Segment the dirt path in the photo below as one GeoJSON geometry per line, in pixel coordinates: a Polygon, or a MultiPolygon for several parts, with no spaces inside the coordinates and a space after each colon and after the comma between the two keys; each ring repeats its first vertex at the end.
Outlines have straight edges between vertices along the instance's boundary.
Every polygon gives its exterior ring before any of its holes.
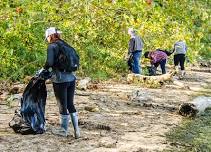
{"type": "MultiPolygon", "coordinates": [[[[41,152],[50,151],[54,152],[63,151],[70,151],[85,152],[89,151],[96,152],[121,152],[162,151],[163,149],[170,148],[170,143],[167,142],[164,135],[173,127],[177,126],[183,118],[176,113],[179,105],[183,102],[188,102],[200,89],[211,83],[211,73],[206,73],[194,72],[188,71],[186,78],[182,82],[188,85],[191,89],[175,89],[174,86],[168,86],[158,89],[149,89],[129,84],[119,84],[113,83],[97,84],[98,89],[94,90],[82,91],[77,90],[75,100],[79,115],[82,138],[75,140],[72,135],[67,138],[58,137],[51,134],[49,130],[43,135],[17,135],[8,127],[8,123],[13,116],[14,110],[18,108],[18,100],[14,100],[9,106],[6,101],[0,101],[0,151],[21,151],[41,152]]],[[[50,128],[53,126],[58,125],[59,119],[58,110],[51,85],[48,85],[48,92],[47,111],[46,115],[47,119],[47,127],[50,128]]],[[[71,134],[72,132],[72,125],[71,127],[71,134]]]]}

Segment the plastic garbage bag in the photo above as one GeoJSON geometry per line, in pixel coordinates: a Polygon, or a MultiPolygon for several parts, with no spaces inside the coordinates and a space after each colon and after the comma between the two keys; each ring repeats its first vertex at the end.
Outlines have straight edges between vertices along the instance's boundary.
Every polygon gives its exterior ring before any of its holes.
{"type": "Polygon", "coordinates": [[[24,90],[21,100],[21,105],[20,109],[15,111],[15,114],[13,118],[10,122],[9,125],[16,133],[27,134],[40,134],[44,133],[45,129],[45,109],[47,93],[45,82],[47,79],[51,77],[51,76],[50,72],[46,70],[42,70],[42,72],[36,74],[30,81],[24,90]]]}

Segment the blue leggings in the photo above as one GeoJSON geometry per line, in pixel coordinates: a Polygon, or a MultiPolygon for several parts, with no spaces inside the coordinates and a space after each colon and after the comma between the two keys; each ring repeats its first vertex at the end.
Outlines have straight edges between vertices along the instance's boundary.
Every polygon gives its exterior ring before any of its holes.
{"type": "Polygon", "coordinates": [[[68,115],[70,113],[75,113],[76,111],[74,104],[74,99],[75,85],[75,81],[71,81],[73,82],[56,83],[53,83],[53,85],[55,96],[59,105],[59,110],[60,114],[64,115],[68,115]]]}

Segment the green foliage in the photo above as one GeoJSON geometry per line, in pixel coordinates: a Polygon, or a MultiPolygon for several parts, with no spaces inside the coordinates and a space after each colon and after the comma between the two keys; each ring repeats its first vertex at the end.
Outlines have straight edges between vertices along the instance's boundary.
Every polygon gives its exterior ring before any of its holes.
{"type": "Polygon", "coordinates": [[[171,49],[175,41],[182,39],[186,40],[188,47],[188,55],[192,61],[196,60],[199,56],[203,56],[207,58],[211,57],[210,49],[211,35],[210,17],[211,11],[211,2],[208,0],[200,0],[196,1],[188,0],[155,0],[150,6],[143,0],[130,1],[124,0],[115,0],[115,2],[108,0],[96,1],[98,0],[81,0],[83,1],[73,0],[70,1],[66,0],[39,0],[35,1],[27,0],[4,0],[0,5],[0,31],[1,35],[0,58],[1,78],[9,78],[13,80],[21,79],[25,75],[30,75],[43,66],[45,61],[47,44],[44,40],[44,34],[46,27],[55,26],[59,28],[63,31],[62,37],[74,47],[79,52],[81,59],[81,68],[79,72],[80,76],[91,76],[95,78],[104,78],[113,77],[120,73],[125,73],[127,70],[126,64],[123,60],[123,56],[127,52],[127,48],[129,37],[127,34],[127,27],[134,27],[144,40],[145,44],[144,50],[151,50],[158,48],[171,49]]]}
{"type": "Polygon", "coordinates": [[[174,129],[167,135],[168,140],[170,141],[172,146],[171,150],[165,150],[168,151],[173,151],[171,152],[178,151],[184,152],[189,151],[189,152],[202,151],[211,151],[211,123],[210,119],[211,115],[211,109],[208,109],[204,114],[199,117],[198,117],[193,120],[186,119],[182,124],[181,126],[174,129]]]}

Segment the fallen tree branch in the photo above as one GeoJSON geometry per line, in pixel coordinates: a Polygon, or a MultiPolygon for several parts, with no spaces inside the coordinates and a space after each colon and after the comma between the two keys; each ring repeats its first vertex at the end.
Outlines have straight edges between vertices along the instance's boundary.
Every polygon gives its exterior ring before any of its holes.
{"type": "Polygon", "coordinates": [[[127,78],[127,82],[130,83],[139,83],[146,84],[154,86],[159,86],[163,85],[166,81],[172,81],[173,76],[175,73],[175,71],[171,71],[173,72],[169,72],[169,73],[157,76],[148,76],[137,74],[128,74],[127,78]]]}

